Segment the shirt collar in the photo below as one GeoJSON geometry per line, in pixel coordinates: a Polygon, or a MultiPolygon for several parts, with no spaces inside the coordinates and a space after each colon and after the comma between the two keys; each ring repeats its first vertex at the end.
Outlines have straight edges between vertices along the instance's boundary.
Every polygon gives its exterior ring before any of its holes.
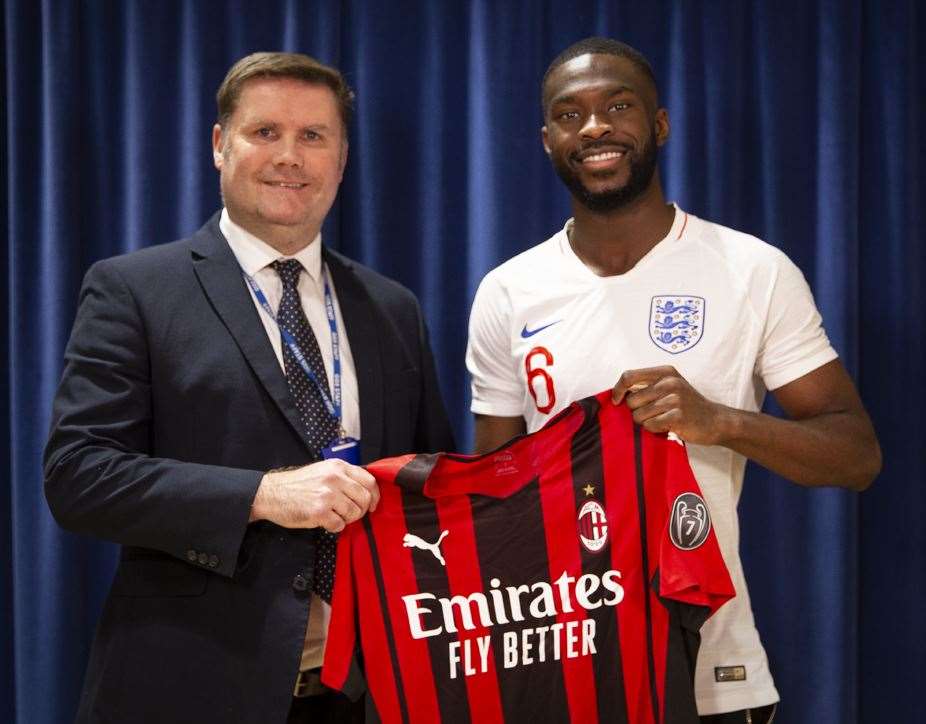
{"type": "Polygon", "coordinates": [[[319,279],[321,274],[321,232],[316,236],[311,243],[294,255],[285,257],[272,247],[231,220],[225,208],[222,208],[219,224],[221,230],[244,272],[250,276],[254,276],[259,271],[279,259],[297,259],[316,283],[319,279]]]}
{"type": "MultiPolygon", "coordinates": [[[[671,202],[675,212],[674,219],[669,231],[662,241],[672,239],[678,241],[681,237],[687,225],[688,214],[681,209],[676,202],[671,202]]],[[[566,239],[570,237],[574,223],[574,218],[570,217],[566,221],[562,231],[566,239]]]]}

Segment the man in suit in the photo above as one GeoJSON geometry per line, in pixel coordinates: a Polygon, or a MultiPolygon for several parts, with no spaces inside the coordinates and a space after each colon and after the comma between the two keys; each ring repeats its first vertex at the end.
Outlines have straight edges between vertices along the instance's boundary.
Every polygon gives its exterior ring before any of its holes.
{"type": "Polygon", "coordinates": [[[362,706],[325,690],[317,680],[328,622],[334,534],[375,507],[379,496],[374,479],[357,462],[411,452],[453,448],[420,309],[410,291],[321,246],[320,227],[334,200],[345,167],[352,94],[339,72],[303,55],[259,52],[233,65],[218,92],[219,118],[213,130],[214,161],[220,175],[224,208],[190,238],[99,262],[86,275],[55,407],[45,463],[47,499],[58,522],[68,529],[121,543],[120,561],[92,649],[78,719],[83,722],[223,722],[348,721],[362,718],[362,706]]]}

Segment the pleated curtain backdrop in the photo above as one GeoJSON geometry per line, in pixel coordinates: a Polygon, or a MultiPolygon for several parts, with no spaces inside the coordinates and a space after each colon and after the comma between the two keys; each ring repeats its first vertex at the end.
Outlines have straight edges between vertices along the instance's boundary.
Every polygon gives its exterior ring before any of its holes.
{"type": "Polygon", "coordinates": [[[785,250],[799,264],[813,287],[832,341],[857,381],[885,448],[884,472],[861,497],[838,490],[805,490],[751,466],[741,506],[743,553],[754,606],[783,701],[777,721],[792,724],[888,723],[926,720],[920,695],[926,676],[926,524],[924,355],[924,112],[926,105],[926,11],[917,1],[837,0],[750,2],[527,0],[520,2],[284,2],[4,0],[3,5],[2,215],[7,265],[0,351],[6,361],[0,400],[0,464],[8,482],[0,495],[0,556],[11,563],[0,572],[0,720],[26,724],[65,723],[73,718],[90,640],[115,562],[114,546],[62,532],[51,518],[42,493],[41,455],[82,274],[94,260],[188,235],[221,204],[209,145],[216,89],[229,65],[248,52],[273,49],[306,52],[343,69],[358,95],[347,175],[325,230],[326,243],[406,284],[421,296],[449,409],[464,442],[471,432],[464,353],[469,302],[482,275],[492,266],[551,235],[569,214],[568,199],[541,149],[539,82],[556,52],[582,37],[598,33],[623,39],[646,53],[656,69],[673,132],[660,160],[668,196],[694,214],[758,235],[785,250]]]}

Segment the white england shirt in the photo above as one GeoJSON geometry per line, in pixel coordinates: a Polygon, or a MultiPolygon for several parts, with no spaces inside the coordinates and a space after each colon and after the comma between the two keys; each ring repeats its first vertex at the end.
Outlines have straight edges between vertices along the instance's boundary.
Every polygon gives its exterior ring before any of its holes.
{"type": "MultiPolygon", "coordinates": [[[[676,207],[674,223],[666,236],[626,274],[598,278],[574,253],[566,236],[573,220],[550,239],[520,254],[488,273],[477,291],[470,318],[467,365],[472,377],[472,412],[496,416],[523,416],[531,433],[569,404],[614,385],[624,370],[671,364],[707,399],[735,408],[758,412],[768,388],[774,390],[814,370],[837,357],[826,336],[809,287],[799,269],[781,251],[756,238],[689,215],[676,207]]],[[[766,705],[779,699],[754,622],[740,558],[737,510],[746,458],[724,447],[687,445],[691,466],[709,505],[720,545],[738,595],[704,625],[695,682],[699,713],[703,715],[766,705]]]]}

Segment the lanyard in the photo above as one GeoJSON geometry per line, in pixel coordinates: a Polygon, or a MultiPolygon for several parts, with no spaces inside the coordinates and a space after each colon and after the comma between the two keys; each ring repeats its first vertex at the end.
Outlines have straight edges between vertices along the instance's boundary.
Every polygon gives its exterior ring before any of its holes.
{"type": "Polygon", "coordinates": [[[324,289],[325,307],[330,331],[333,362],[333,398],[328,394],[327,386],[321,383],[310,367],[306,358],[292,334],[281,324],[264,294],[253,278],[242,270],[242,274],[261,306],[274,322],[280,331],[283,340],[304,372],[316,386],[330,416],[337,422],[341,439],[346,438],[346,433],[343,427],[342,418],[341,369],[339,334],[327,271],[323,263],[322,270],[324,289]]]}

